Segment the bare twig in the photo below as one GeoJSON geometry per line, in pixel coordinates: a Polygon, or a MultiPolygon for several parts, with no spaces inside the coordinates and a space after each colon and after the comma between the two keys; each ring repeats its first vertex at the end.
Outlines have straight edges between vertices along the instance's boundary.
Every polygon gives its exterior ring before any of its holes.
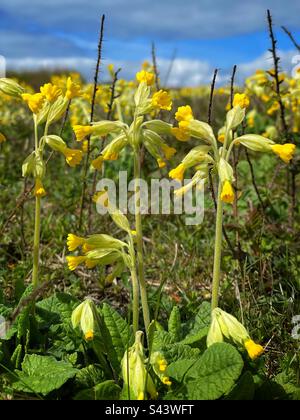
{"type": "Polygon", "coordinates": [[[215,69],[211,85],[209,101],[208,111],[208,115],[207,120],[209,125],[211,125],[212,113],[213,99],[215,87],[217,75],[218,75],[218,69],[215,69]]]}
{"type": "MultiPolygon", "coordinates": [[[[272,53],[274,65],[274,69],[275,89],[277,96],[277,100],[279,104],[280,108],[280,114],[282,129],[285,139],[289,141],[294,143],[294,138],[290,135],[288,125],[286,119],[285,109],[281,94],[281,82],[279,75],[279,67],[280,59],[277,54],[277,48],[276,50],[277,41],[274,36],[272,17],[269,9],[267,12],[267,17],[271,42],[271,48],[269,51],[272,53]]],[[[293,162],[291,162],[290,166],[287,170],[287,186],[291,185],[291,189],[287,191],[290,193],[291,199],[289,210],[289,221],[291,226],[295,225],[294,224],[294,217],[296,206],[296,174],[295,167],[293,162]]]]}
{"type": "Polygon", "coordinates": [[[155,76],[155,83],[157,91],[159,91],[160,90],[159,75],[157,63],[156,54],[156,50],[154,42],[152,42],[152,58],[153,68],[155,76]]]}
{"type": "Polygon", "coordinates": [[[300,51],[300,46],[295,39],[293,35],[286,27],[283,26],[281,27],[282,29],[287,35],[290,39],[297,50],[300,51]]]}
{"type": "Polygon", "coordinates": [[[230,105],[231,109],[233,108],[234,92],[234,85],[237,68],[237,65],[234,65],[232,72],[231,80],[230,85],[230,105]]]}
{"type": "Polygon", "coordinates": [[[173,69],[174,64],[176,59],[177,53],[177,49],[174,49],[170,62],[170,64],[166,74],[163,86],[166,87],[167,87],[168,82],[173,69]]]}
{"type": "MultiPolygon", "coordinates": [[[[112,116],[113,106],[114,106],[114,102],[118,97],[120,95],[116,95],[116,85],[118,80],[118,76],[121,70],[121,68],[119,68],[114,74],[114,76],[111,87],[110,86],[111,94],[110,101],[108,105],[108,111],[106,117],[107,120],[110,120],[112,116]]],[[[92,193],[90,194],[89,201],[88,222],[88,229],[90,233],[91,228],[91,224],[92,204],[92,200],[96,190],[97,178],[97,171],[95,171],[93,177],[92,193]]],[[[105,139],[103,139],[99,152],[101,153],[105,145],[105,139]]]]}
{"type": "MultiPolygon", "coordinates": [[[[98,83],[99,73],[102,56],[102,49],[104,34],[104,29],[105,15],[102,15],[101,22],[100,33],[98,45],[97,60],[95,72],[94,77],[94,83],[92,99],[91,106],[90,120],[90,124],[92,124],[94,120],[95,106],[96,96],[98,89],[98,83]]],[[[88,174],[89,164],[91,150],[90,135],[87,139],[88,143],[87,152],[85,162],[84,169],[82,190],[81,199],[79,221],[78,226],[79,232],[82,228],[83,218],[83,214],[85,202],[85,198],[88,181],[87,178],[88,174]]]]}
{"type": "Polygon", "coordinates": [[[285,108],[282,100],[281,93],[281,85],[282,81],[280,81],[279,72],[279,67],[280,59],[277,53],[277,41],[274,34],[273,27],[273,23],[271,13],[269,9],[267,12],[267,17],[269,29],[269,33],[271,41],[271,49],[268,50],[272,53],[274,68],[274,72],[273,76],[275,81],[275,90],[277,95],[277,99],[280,107],[280,116],[282,125],[282,129],[285,135],[287,140],[289,136],[288,130],[288,126],[286,122],[285,112],[285,108]]]}

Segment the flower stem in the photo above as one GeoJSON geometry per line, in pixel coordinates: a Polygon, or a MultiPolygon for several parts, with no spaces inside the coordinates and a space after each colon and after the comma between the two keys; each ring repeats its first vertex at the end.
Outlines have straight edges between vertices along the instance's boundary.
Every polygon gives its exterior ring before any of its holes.
{"type": "Polygon", "coordinates": [[[135,335],[138,330],[139,330],[139,285],[136,268],[136,258],[133,239],[131,235],[130,236],[130,241],[129,250],[132,260],[131,276],[132,282],[132,305],[133,327],[133,331],[135,335]]]}
{"type": "Polygon", "coordinates": [[[35,288],[38,286],[39,282],[38,273],[39,275],[39,259],[40,237],[40,230],[41,208],[41,199],[40,197],[36,197],[35,212],[35,222],[34,237],[33,258],[33,270],[32,279],[33,287],[35,288]]]}
{"type": "Polygon", "coordinates": [[[140,204],[140,186],[139,182],[141,175],[140,152],[140,148],[137,146],[134,151],[134,167],[135,189],[135,196],[136,200],[135,215],[136,232],[137,252],[137,261],[139,281],[140,287],[142,307],[145,327],[147,332],[150,324],[150,315],[148,303],[147,291],[144,271],[143,248],[143,241],[142,222],[140,204]]]}
{"type": "MultiPolygon", "coordinates": [[[[40,236],[40,230],[41,208],[41,198],[36,196],[35,209],[35,223],[34,234],[33,257],[33,264],[32,283],[34,288],[38,287],[39,281],[39,277],[38,279],[39,271],[39,258],[40,236]]],[[[38,130],[37,125],[36,116],[34,116],[34,124],[35,146],[35,152],[38,153],[38,130]]]]}
{"type": "Polygon", "coordinates": [[[221,181],[218,187],[217,211],[216,220],[215,240],[214,263],[213,273],[212,292],[212,300],[211,307],[212,310],[218,307],[219,291],[220,280],[221,266],[222,242],[223,234],[222,227],[223,229],[223,204],[221,200],[221,181]]]}

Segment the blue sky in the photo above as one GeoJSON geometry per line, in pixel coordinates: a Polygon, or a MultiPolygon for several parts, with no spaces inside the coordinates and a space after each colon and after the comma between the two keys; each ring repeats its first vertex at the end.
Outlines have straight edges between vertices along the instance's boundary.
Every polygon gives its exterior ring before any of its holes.
{"type": "Polygon", "coordinates": [[[11,0],[5,3],[1,0],[0,9],[0,54],[6,58],[8,68],[27,69],[41,67],[51,68],[58,67],[78,69],[88,78],[92,73],[94,68],[100,17],[102,13],[106,14],[104,53],[105,65],[112,61],[118,66],[122,67],[123,77],[129,78],[138,70],[140,62],[150,57],[151,42],[155,41],[162,78],[169,66],[171,56],[176,48],[176,59],[169,82],[173,85],[194,85],[208,82],[215,67],[220,69],[220,82],[227,82],[233,64],[237,64],[239,69],[238,76],[240,81],[258,67],[270,68],[269,40],[266,25],[266,9],[270,8],[273,14],[283,68],[288,71],[292,66],[291,60],[295,53],[294,49],[286,35],[281,32],[280,25],[289,26],[300,43],[300,0],[258,0],[243,2],[239,0],[146,0],[49,0],[11,0]]]}

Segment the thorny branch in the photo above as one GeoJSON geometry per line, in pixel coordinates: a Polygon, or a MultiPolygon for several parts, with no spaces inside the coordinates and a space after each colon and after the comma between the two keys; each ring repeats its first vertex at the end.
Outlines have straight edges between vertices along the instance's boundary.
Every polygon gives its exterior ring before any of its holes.
{"type": "MultiPolygon", "coordinates": [[[[210,93],[208,110],[208,114],[207,118],[208,124],[211,124],[212,116],[213,100],[216,81],[216,80],[218,73],[218,69],[215,69],[211,85],[210,93]]],[[[213,182],[213,179],[211,171],[209,171],[209,186],[211,195],[214,205],[215,212],[217,209],[217,202],[215,190],[213,182]]],[[[233,257],[236,258],[236,253],[232,244],[227,234],[225,227],[223,225],[223,234],[229,248],[232,253],[233,257]]]]}
{"type": "Polygon", "coordinates": [[[156,56],[156,51],[154,41],[152,44],[152,56],[153,68],[155,76],[155,83],[157,91],[159,91],[160,90],[159,75],[156,56]]]}
{"type": "MultiPolygon", "coordinates": [[[[98,89],[98,83],[99,73],[102,56],[102,48],[104,35],[104,31],[105,15],[102,15],[100,33],[98,45],[97,61],[96,66],[94,77],[94,83],[92,100],[91,104],[90,123],[91,126],[94,121],[95,105],[96,100],[96,96],[98,89]]],[[[78,229],[81,230],[83,221],[83,214],[85,202],[85,198],[88,181],[87,179],[91,149],[91,143],[90,145],[91,136],[88,136],[87,140],[88,142],[87,152],[86,156],[84,169],[82,190],[80,210],[78,229]]]]}

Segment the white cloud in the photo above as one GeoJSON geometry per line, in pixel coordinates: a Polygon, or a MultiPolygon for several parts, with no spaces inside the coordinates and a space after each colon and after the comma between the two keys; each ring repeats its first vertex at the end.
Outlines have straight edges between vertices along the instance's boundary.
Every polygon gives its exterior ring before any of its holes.
{"type": "MultiPolygon", "coordinates": [[[[65,57],[67,58],[54,57],[38,58],[32,57],[21,59],[7,59],[7,68],[20,71],[28,71],[36,69],[57,70],[73,70],[81,72],[87,80],[91,80],[93,76],[95,67],[95,60],[90,58],[76,57],[65,57]]],[[[172,68],[168,80],[168,86],[174,87],[203,85],[211,82],[214,69],[211,62],[178,57],[172,64],[172,68]]],[[[273,67],[273,63],[270,51],[263,54],[252,61],[239,63],[237,69],[236,79],[237,83],[242,84],[247,77],[254,73],[257,69],[269,69],[273,67]]],[[[104,59],[101,72],[102,80],[107,80],[108,76],[106,69],[107,64],[112,63],[118,68],[122,68],[121,78],[130,79],[134,78],[136,72],[140,69],[141,61],[133,60],[116,60],[104,59]]],[[[280,58],[280,65],[282,70],[290,73],[299,60],[299,54],[295,51],[291,50],[289,51],[278,51],[280,58]],[[294,57],[298,57],[298,61],[293,61],[294,57]]],[[[162,85],[165,82],[166,76],[170,69],[171,61],[163,58],[158,58],[158,66],[162,85]]],[[[231,75],[231,69],[225,68],[219,70],[217,82],[220,85],[229,83],[231,75]]],[[[150,61],[149,57],[144,58],[150,61]]]]}
{"type": "Polygon", "coordinates": [[[263,30],[266,26],[266,9],[271,8],[276,23],[295,27],[299,27],[300,4],[298,0],[289,0],[284,3],[280,0],[254,0],[250,1],[230,0],[162,0],[106,0],[63,0],[53,0],[49,1],[39,0],[11,0],[1,6],[3,12],[26,29],[32,26],[39,26],[47,30],[57,30],[73,33],[79,32],[84,35],[95,32],[99,25],[99,18],[102,13],[107,13],[107,32],[109,36],[124,37],[131,39],[142,37],[185,39],[190,38],[194,39],[215,38],[240,34],[246,34],[253,31],[263,30]]]}

